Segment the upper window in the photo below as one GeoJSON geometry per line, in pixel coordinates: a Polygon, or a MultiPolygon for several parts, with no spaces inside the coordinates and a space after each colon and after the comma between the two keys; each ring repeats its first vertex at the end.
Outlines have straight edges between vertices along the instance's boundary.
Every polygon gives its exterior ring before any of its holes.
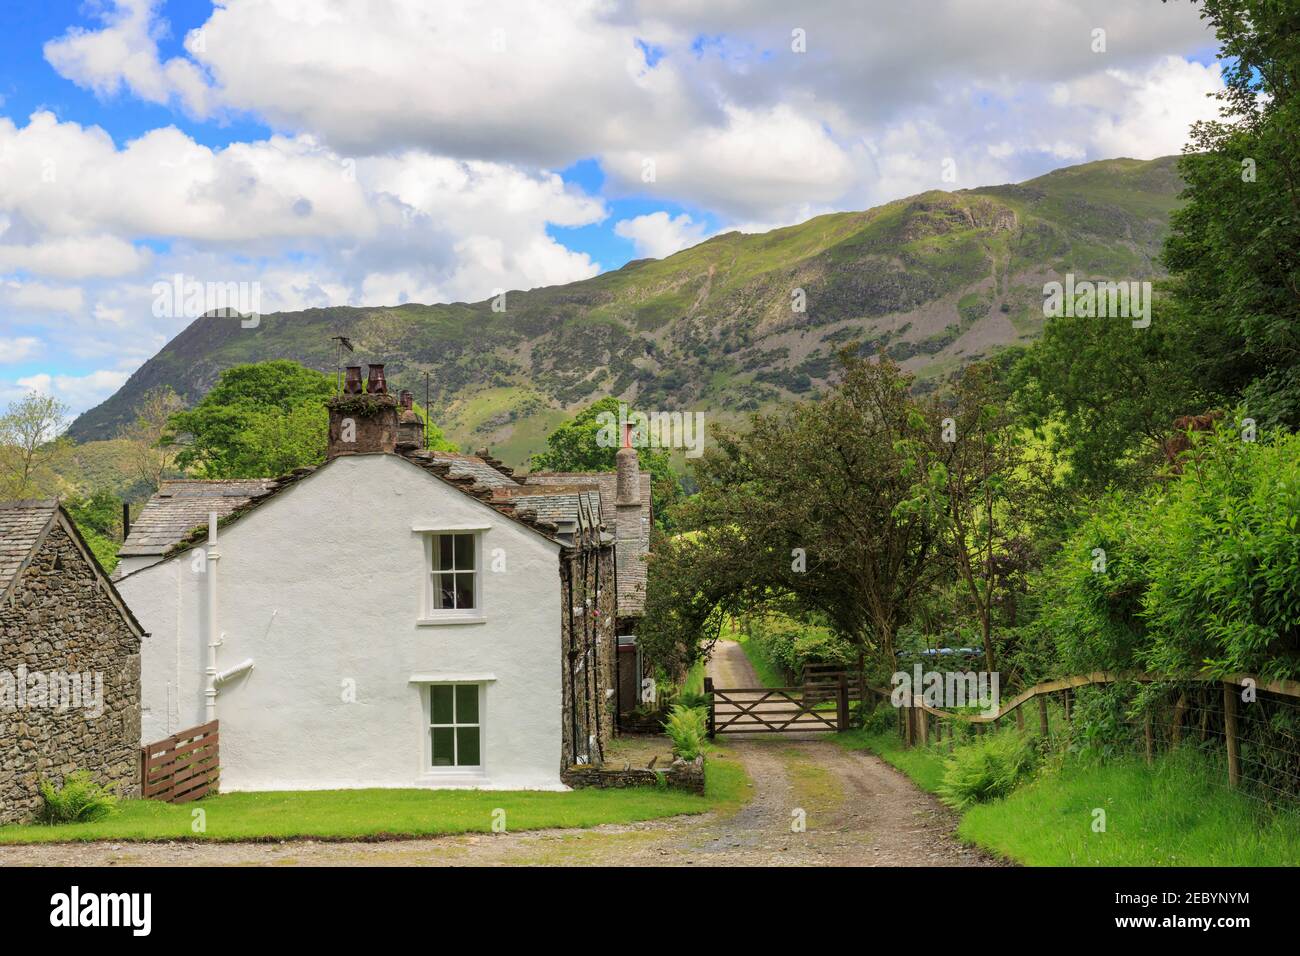
{"type": "Polygon", "coordinates": [[[440,533],[432,536],[431,608],[436,611],[472,611],[478,608],[478,536],[474,533],[440,533]]]}

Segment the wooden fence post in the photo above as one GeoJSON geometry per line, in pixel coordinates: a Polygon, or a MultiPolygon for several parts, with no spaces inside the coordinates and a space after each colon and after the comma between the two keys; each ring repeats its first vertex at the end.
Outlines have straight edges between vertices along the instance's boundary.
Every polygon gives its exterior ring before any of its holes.
{"type": "Polygon", "coordinates": [[[919,719],[919,742],[922,747],[928,747],[928,736],[930,716],[928,712],[923,709],[918,708],[916,712],[919,719]]]}
{"type": "Polygon", "coordinates": [[[1144,724],[1145,752],[1146,762],[1149,766],[1153,764],[1154,752],[1153,727],[1153,719],[1149,710],[1145,715],[1144,724]]]}
{"type": "Polygon", "coordinates": [[[914,725],[914,709],[909,701],[903,704],[905,735],[904,746],[910,748],[913,746],[915,730],[914,725]]]}
{"type": "Polygon", "coordinates": [[[1023,711],[1022,707],[1017,707],[1015,711],[1016,725],[1019,732],[1023,733],[1025,729],[1025,725],[1023,711]]]}
{"type": "Polygon", "coordinates": [[[1235,685],[1225,682],[1223,686],[1223,697],[1225,721],[1225,737],[1227,750],[1229,787],[1234,788],[1239,786],[1240,774],[1238,743],[1237,706],[1237,693],[1235,685]]]}
{"type": "Polygon", "coordinates": [[[839,732],[846,732],[849,728],[849,702],[847,677],[843,672],[839,673],[837,706],[838,728],[839,732]]]}
{"type": "Polygon", "coordinates": [[[709,701],[708,705],[707,736],[711,739],[715,738],[716,723],[715,714],[714,687],[712,679],[707,676],[704,680],[704,691],[709,701]]]}
{"type": "Polygon", "coordinates": [[[1062,693],[1063,704],[1065,720],[1069,724],[1072,718],[1072,689],[1066,688],[1062,693]]]}
{"type": "Polygon", "coordinates": [[[1047,702],[1045,696],[1040,694],[1037,697],[1039,711],[1041,736],[1046,739],[1050,739],[1050,730],[1049,726],[1047,702]]]}

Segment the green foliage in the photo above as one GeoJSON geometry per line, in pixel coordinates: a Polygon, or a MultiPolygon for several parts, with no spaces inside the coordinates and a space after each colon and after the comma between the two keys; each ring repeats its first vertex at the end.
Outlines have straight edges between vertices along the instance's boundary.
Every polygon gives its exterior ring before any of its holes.
{"type": "Polygon", "coordinates": [[[702,752],[707,731],[707,709],[699,707],[689,707],[678,703],[672,707],[664,724],[665,733],[670,737],[674,754],[686,760],[693,760],[702,752]]]}
{"type": "Polygon", "coordinates": [[[1256,442],[1243,441],[1235,423],[1221,423],[1214,432],[1192,434],[1192,448],[1183,455],[1183,475],[1140,496],[1111,496],[1100,503],[1096,512],[1068,541],[1043,578],[1045,611],[1038,625],[1058,634],[1062,664],[1067,672],[1135,667],[1166,674],[1248,672],[1272,678],[1292,678],[1300,674],[1300,533],[1300,435],[1266,430],[1256,442]],[[1096,548],[1105,549],[1105,571],[1098,570],[1096,548]]]}
{"type": "Polygon", "coordinates": [[[779,668],[786,682],[796,679],[803,671],[805,665],[811,663],[825,663],[848,664],[856,659],[855,651],[849,643],[838,636],[828,627],[802,620],[777,612],[742,616],[741,627],[750,643],[758,646],[763,657],[779,668]]]}
{"type": "Polygon", "coordinates": [[[1259,421],[1300,427],[1300,302],[1294,278],[1300,270],[1300,224],[1295,198],[1300,191],[1300,103],[1294,80],[1300,68],[1300,47],[1295,42],[1296,22],[1294,5],[1265,0],[1199,0],[1203,17],[1217,32],[1225,88],[1219,95],[1222,118],[1195,123],[1179,169],[1186,181],[1185,206],[1173,215],[1163,258],[1175,278],[1174,295],[1186,313],[1210,316],[1232,346],[1203,367],[1203,374],[1244,397],[1252,415],[1259,421]]]}
{"type": "Polygon", "coordinates": [[[799,402],[772,414],[752,415],[748,432],[721,428],[695,468],[700,490],[678,510],[678,518],[689,533],[658,549],[650,566],[646,616],[640,634],[655,649],[677,653],[688,662],[698,656],[697,647],[715,637],[725,617],[778,604],[802,614],[815,614],[846,641],[892,662],[896,629],[928,580],[936,532],[924,514],[903,510],[923,469],[932,417],[908,392],[911,379],[889,360],[869,361],[851,346],[839,353],[844,370],[835,390],[820,402],[799,402]]]}
{"type": "Polygon", "coordinates": [[[47,824],[87,823],[100,820],[112,813],[117,804],[117,797],[106,788],[94,782],[88,770],[77,770],[66,775],[61,788],[57,788],[49,780],[40,780],[39,787],[43,803],[38,815],[39,822],[47,824]]]}
{"type": "Polygon", "coordinates": [[[121,544],[121,503],[110,489],[102,488],[87,496],[69,498],[63,501],[63,506],[73,520],[83,538],[105,571],[112,573],[117,564],[117,553],[121,544]]]}
{"type": "Polygon", "coordinates": [[[959,810],[1006,796],[1033,770],[1037,753],[1028,738],[1015,731],[979,736],[972,742],[957,748],[945,765],[943,781],[938,792],[943,802],[959,810]]]}
{"type": "Polygon", "coordinates": [[[189,441],[176,460],[181,468],[191,468],[204,478],[243,478],[276,476],[323,461],[327,446],[328,416],[323,403],[334,394],[334,383],[328,376],[285,359],[237,366],[223,372],[217,383],[193,409],[172,415],[170,426],[175,436],[189,435],[189,441]]]}

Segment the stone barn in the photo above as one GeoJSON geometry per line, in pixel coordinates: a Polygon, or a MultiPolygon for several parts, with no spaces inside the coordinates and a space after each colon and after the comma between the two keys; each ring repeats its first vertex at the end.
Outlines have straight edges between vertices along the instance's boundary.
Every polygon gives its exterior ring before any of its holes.
{"type": "Polygon", "coordinates": [[[66,774],[82,768],[123,796],[138,795],[140,731],[140,650],[145,633],[57,500],[0,502],[0,824],[28,821],[41,804],[38,785],[42,778],[61,783],[66,774]]]}

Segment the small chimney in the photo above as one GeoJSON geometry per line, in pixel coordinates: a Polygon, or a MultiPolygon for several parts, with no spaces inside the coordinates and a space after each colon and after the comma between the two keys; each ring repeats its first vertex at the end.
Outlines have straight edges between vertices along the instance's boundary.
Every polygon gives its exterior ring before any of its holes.
{"type": "Polygon", "coordinates": [[[623,443],[616,454],[616,505],[640,505],[640,490],[639,467],[637,451],[632,447],[632,424],[624,423],[623,443]]]}
{"type": "Polygon", "coordinates": [[[387,394],[387,387],[384,372],[384,365],[372,363],[369,367],[367,387],[367,392],[372,395],[387,394]]]}
{"type": "Polygon", "coordinates": [[[362,394],[361,366],[347,366],[344,385],[344,394],[351,395],[362,394]]]}
{"type": "Polygon", "coordinates": [[[398,452],[420,449],[424,443],[424,426],[418,414],[413,411],[413,394],[408,390],[404,390],[400,393],[399,400],[397,447],[398,452]]]}

